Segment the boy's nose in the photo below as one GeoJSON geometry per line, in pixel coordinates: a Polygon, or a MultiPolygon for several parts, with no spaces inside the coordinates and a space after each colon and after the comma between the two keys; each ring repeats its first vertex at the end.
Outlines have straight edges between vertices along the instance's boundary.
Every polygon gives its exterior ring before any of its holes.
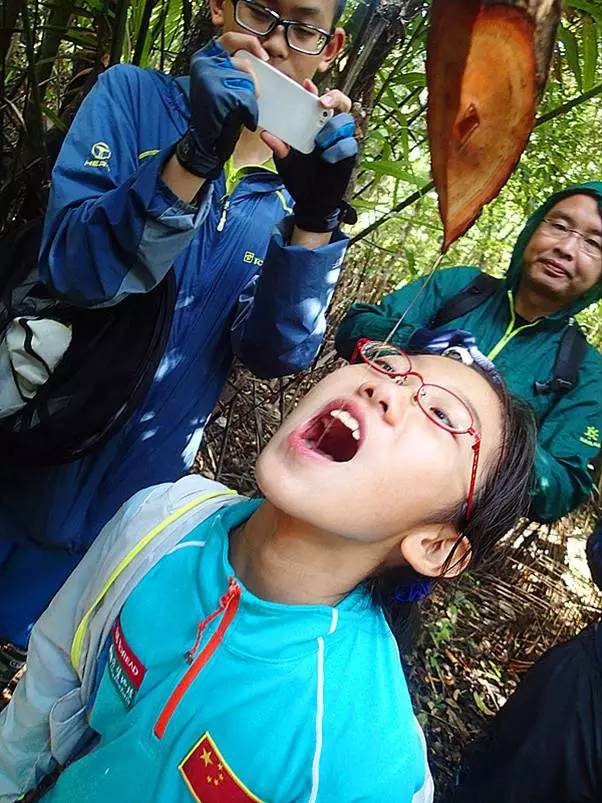
{"type": "Polygon", "coordinates": [[[261,44],[271,58],[284,58],[288,55],[289,49],[285,34],[285,28],[281,25],[277,25],[271,33],[261,39],[261,44]]]}

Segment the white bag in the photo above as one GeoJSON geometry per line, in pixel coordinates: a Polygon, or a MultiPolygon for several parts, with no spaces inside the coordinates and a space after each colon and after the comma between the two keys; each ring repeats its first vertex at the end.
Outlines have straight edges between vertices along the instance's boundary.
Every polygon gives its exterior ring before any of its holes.
{"type": "Polygon", "coordinates": [[[71,342],[72,334],[70,327],[55,320],[23,316],[16,318],[9,322],[4,337],[0,343],[0,418],[6,417],[16,412],[27,404],[48,380],[64,355],[71,342]]]}

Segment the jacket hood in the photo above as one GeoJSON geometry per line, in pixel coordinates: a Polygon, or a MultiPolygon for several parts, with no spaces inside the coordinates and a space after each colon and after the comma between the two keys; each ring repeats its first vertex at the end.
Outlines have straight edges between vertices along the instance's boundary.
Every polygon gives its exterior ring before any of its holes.
{"type": "MultiPolygon", "coordinates": [[[[532,236],[546,214],[553,206],[566,197],[577,194],[589,194],[597,200],[599,210],[602,217],[602,182],[593,181],[571,186],[550,196],[530,217],[519,235],[514,248],[510,265],[507,275],[507,281],[511,291],[516,291],[518,286],[523,267],[523,254],[532,236]]],[[[590,290],[567,307],[550,316],[552,318],[560,318],[571,317],[575,315],[602,298],[602,279],[590,290]]]]}

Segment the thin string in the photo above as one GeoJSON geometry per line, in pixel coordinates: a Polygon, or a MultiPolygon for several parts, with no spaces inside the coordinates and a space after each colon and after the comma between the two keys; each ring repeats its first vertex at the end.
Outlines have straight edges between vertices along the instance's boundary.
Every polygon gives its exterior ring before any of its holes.
{"type": "Polygon", "coordinates": [[[404,320],[406,316],[416,303],[427,288],[436,271],[439,267],[443,258],[444,254],[440,254],[435,261],[426,278],[413,300],[409,303],[396,323],[392,328],[383,342],[383,344],[389,344],[404,320]]]}
{"type": "MultiPolygon", "coordinates": [[[[443,258],[444,254],[440,254],[434,262],[425,280],[413,299],[406,307],[395,324],[391,329],[382,343],[383,346],[389,344],[410,311],[418,301],[428,286],[433,276],[440,265],[443,258]]],[[[331,418],[327,423],[318,439],[316,443],[316,448],[319,448],[323,440],[331,430],[335,423],[335,419],[331,418]]],[[[339,409],[347,412],[347,404],[345,401],[339,409]]],[[[381,353],[379,351],[376,356],[381,353]]]]}

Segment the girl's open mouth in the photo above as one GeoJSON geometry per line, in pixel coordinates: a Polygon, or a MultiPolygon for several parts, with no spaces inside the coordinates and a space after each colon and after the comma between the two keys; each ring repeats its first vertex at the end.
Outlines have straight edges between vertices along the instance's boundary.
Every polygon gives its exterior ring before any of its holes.
{"type": "Polygon", "coordinates": [[[333,462],[346,462],[352,459],[359,450],[362,440],[362,429],[360,421],[345,402],[339,400],[330,404],[304,426],[294,432],[291,437],[295,445],[333,462]]]}

